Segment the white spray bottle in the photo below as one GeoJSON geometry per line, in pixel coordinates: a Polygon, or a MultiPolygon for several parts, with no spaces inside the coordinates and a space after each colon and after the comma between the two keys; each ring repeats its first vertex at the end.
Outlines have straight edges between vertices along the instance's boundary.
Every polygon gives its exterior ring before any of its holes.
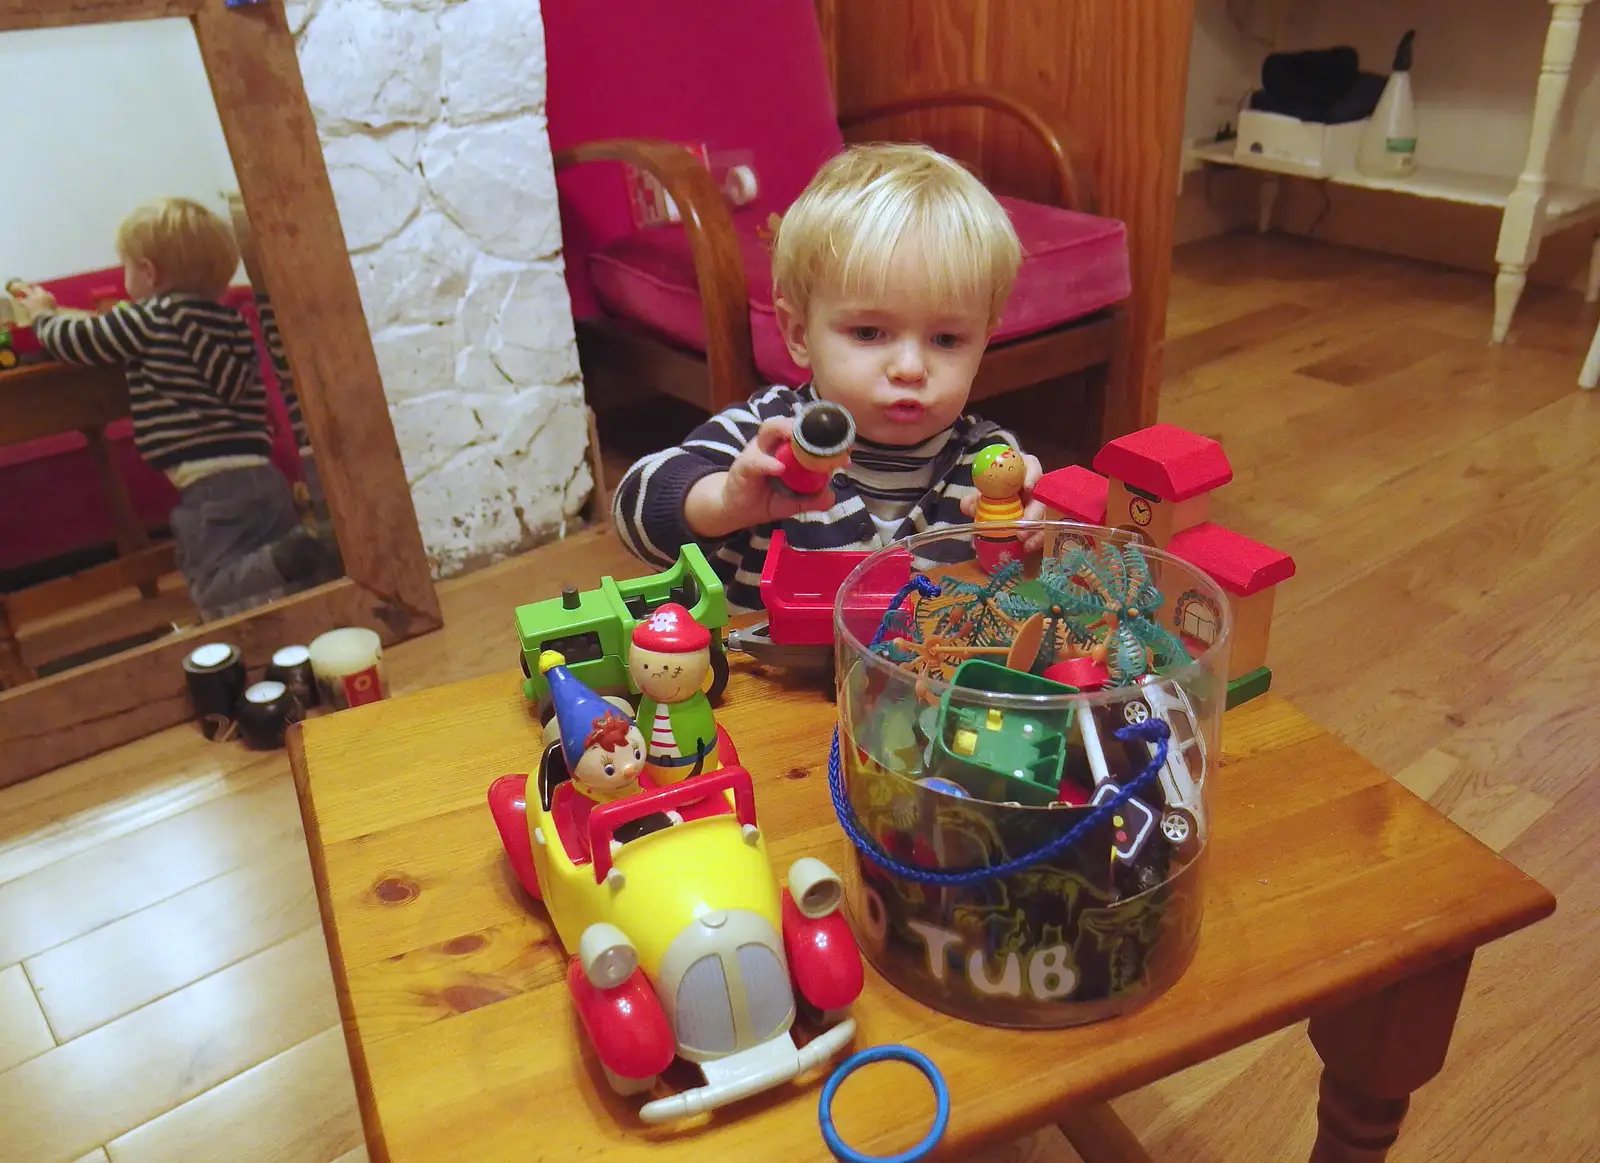
{"type": "Polygon", "coordinates": [[[1417,138],[1416,118],[1409,73],[1412,65],[1412,49],[1415,31],[1411,30],[1404,35],[1398,46],[1392,71],[1360,145],[1357,164],[1361,172],[1374,177],[1399,177],[1409,173],[1414,169],[1417,138]]]}

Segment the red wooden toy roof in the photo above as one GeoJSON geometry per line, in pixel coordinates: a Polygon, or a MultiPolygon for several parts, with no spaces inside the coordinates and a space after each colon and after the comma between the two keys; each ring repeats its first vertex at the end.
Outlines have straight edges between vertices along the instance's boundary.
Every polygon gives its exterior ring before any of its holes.
{"type": "Polygon", "coordinates": [[[1220,445],[1215,441],[1169,424],[1157,424],[1109,442],[1094,459],[1095,471],[1169,502],[1179,502],[1219,487],[1232,479],[1231,465],[1220,445]]]}
{"type": "Polygon", "coordinates": [[[1296,565],[1289,555],[1211,522],[1205,522],[1173,535],[1167,546],[1168,552],[1187,561],[1216,580],[1224,589],[1238,596],[1248,596],[1293,577],[1296,565]]]}
{"type": "Polygon", "coordinates": [[[1106,512],[1109,483],[1106,478],[1082,466],[1073,465],[1042,475],[1036,483],[1032,495],[1050,508],[1061,513],[1070,520],[1099,525],[1104,523],[1106,512]]]}

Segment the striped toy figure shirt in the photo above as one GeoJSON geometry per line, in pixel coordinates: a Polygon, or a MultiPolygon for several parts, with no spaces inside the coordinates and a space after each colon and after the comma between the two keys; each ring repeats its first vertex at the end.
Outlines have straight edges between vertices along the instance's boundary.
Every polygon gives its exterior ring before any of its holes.
{"type": "Polygon", "coordinates": [[[668,705],[662,704],[657,706],[652,725],[648,748],[648,754],[653,761],[658,758],[669,759],[677,758],[681,755],[672,732],[671,718],[668,705]]]}

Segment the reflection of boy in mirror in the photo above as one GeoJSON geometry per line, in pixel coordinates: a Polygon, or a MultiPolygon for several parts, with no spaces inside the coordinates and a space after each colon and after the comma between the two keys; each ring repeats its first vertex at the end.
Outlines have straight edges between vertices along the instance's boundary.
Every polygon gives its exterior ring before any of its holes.
{"type": "Polygon", "coordinates": [[[221,303],[240,259],[228,225],[198,202],[170,197],[139,207],[119,227],[117,246],[130,299],[101,314],[58,309],[51,293],[31,285],[22,294],[40,344],[55,358],[75,363],[125,365],[136,448],[146,461],[166,474],[181,494],[170,520],[180,569],[202,619],[216,619],[327,579],[331,550],[301,525],[287,480],[269,458],[273,442],[253,334],[241,313],[221,303]]]}

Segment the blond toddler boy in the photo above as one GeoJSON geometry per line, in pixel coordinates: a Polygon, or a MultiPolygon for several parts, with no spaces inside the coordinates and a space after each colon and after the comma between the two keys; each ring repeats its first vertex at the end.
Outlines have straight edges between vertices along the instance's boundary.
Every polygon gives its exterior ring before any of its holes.
{"type": "Polygon", "coordinates": [[[169,518],[180,569],[201,618],[215,619],[326,579],[334,553],[302,526],[287,478],[270,461],[272,438],[254,336],[242,314],[221,302],[240,260],[229,227],[215,213],[186,198],[167,198],[139,207],[120,225],[116,245],[130,299],[101,315],[59,309],[49,291],[30,285],[20,293],[42,347],[57,359],[84,364],[122,364],[126,369],[135,445],[144,460],[167,475],[181,495],[169,518]]]}
{"type": "MultiPolygon", "coordinates": [[[[760,609],[759,578],[772,531],[782,526],[789,543],[804,549],[870,549],[926,529],[970,521],[978,498],[971,465],[979,450],[1001,441],[1022,452],[1015,435],[964,411],[978,366],[1010,293],[1021,259],[1020,245],[1004,208],[974,176],[948,157],[918,145],[868,145],[850,148],[825,164],[781,220],[773,255],[774,302],[789,354],[812,378],[802,387],[772,386],[715,416],[678,445],[642,458],[625,473],[613,500],[613,519],[625,544],[644,561],[666,566],[686,542],[699,543],[724,582],[732,609],[760,609]],[[848,463],[819,495],[799,498],[772,485],[786,467],[773,453],[789,442],[796,413],[820,399],[843,405],[855,420],[856,440],[848,463]]],[[[1036,458],[1026,455],[1026,519],[1044,516],[1030,492],[1042,469],[1036,458]]]]}

